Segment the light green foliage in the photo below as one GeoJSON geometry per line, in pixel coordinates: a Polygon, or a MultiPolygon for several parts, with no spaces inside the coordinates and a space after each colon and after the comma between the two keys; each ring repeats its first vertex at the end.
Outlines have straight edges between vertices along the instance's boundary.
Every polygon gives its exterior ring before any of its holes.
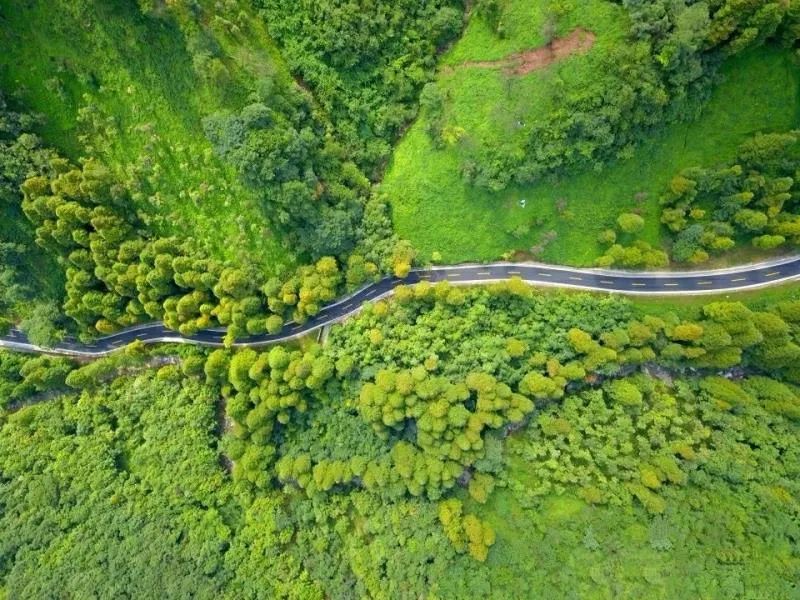
{"type": "Polygon", "coordinates": [[[748,394],[735,382],[719,377],[712,377],[703,380],[700,386],[703,391],[709,400],[715,403],[717,407],[723,410],[732,409],[754,402],[752,397],[748,394]]]}
{"type": "Polygon", "coordinates": [[[638,233],[643,229],[645,222],[643,218],[640,215],[632,213],[622,213],[617,220],[617,224],[622,232],[628,234],[638,233]]]}
{"type": "MultiPolygon", "coordinates": [[[[275,297],[269,298],[270,309],[279,314],[283,314],[289,309],[293,308],[292,318],[297,322],[304,322],[307,318],[316,314],[321,309],[323,305],[335,299],[342,277],[335,259],[331,257],[323,257],[314,265],[307,265],[299,268],[296,274],[282,285],[279,292],[275,297]]],[[[269,291],[270,282],[265,290],[269,291]]]]}
{"type": "Polygon", "coordinates": [[[627,407],[634,407],[642,405],[643,397],[642,392],[633,384],[625,380],[618,380],[610,383],[607,388],[607,392],[611,399],[627,407]]]}
{"type": "Polygon", "coordinates": [[[29,356],[0,350],[0,409],[6,410],[16,404],[28,403],[39,398],[46,397],[49,392],[63,391],[67,377],[75,366],[73,362],[65,358],[45,356],[29,356]]]}
{"type": "MultiPolygon", "coordinates": [[[[712,7],[681,1],[660,0],[650,3],[618,2],[627,8],[631,27],[627,41],[608,47],[604,58],[614,65],[615,69],[603,69],[601,64],[593,77],[585,77],[580,86],[561,81],[562,91],[550,90],[548,101],[528,130],[521,135],[519,145],[490,145],[468,152],[461,169],[470,183],[496,191],[512,182],[526,184],[547,175],[578,167],[592,167],[599,171],[608,161],[631,156],[647,131],[668,122],[689,119],[695,116],[712,80],[715,63],[711,59],[719,55],[731,56],[761,44],[775,33],[781,23],[794,17],[785,3],[771,2],[761,10],[749,12],[735,3],[712,7]],[[617,94],[604,93],[613,88],[617,94]]],[[[571,5],[545,13],[542,28],[543,43],[550,44],[559,27],[558,18],[569,19],[571,5]]],[[[584,63],[599,58],[599,50],[584,58],[584,63]]],[[[617,21],[627,22],[620,14],[617,21]]]]}
{"type": "Polygon", "coordinates": [[[792,327],[773,312],[755,312],[740,303],[726,302],[717,302],[704,305],[700,311],[703,321],[681,323],[667,329],[667,336],[674,342],[661,348],[662,359],[679,362],[688,359],[691,364],[702,367],[729,368],[744,362],[768,369],[775,370],[789,367],[800,354],[800,349],[794,340],[792,327]]]}
{"type": "Polygon", "coordinates": [[[411,371],[379,371],[374,383],[368,382],[362,388],[357,406],[360,414],[381,435],[389,439],[390,430],[400,434],[410,426],[416,431],[415,447],[400,440],[392,449],[392,462],[411,493],[418,496],[425,489],[429,496],[435,498],[445,489],[452,487],[462,471],[484,456],[484,430],[500,428],[507,424],[520,422],[533,408],[533,403],[525,396],[513,393],[507,385],[498,382],[490,375],[479,373],[467,374],[464,383],[454,384],[443,378],[430,377],[425,369],[418,367],[411,371]]]}
{"type": "Polygon", "coordinates": [[[769,412],[781,415],[796,421],[800,419],[800,394],[796,387],[791,387],[773,379],[765,377],[752,377],[745,380],[742,385],[745,392],[755,399],[769,412]]]}
{"type": "Polygon", "coordinates": [[[54,302],[40,301],[31,304],[26,315],[19,323],[19,329],[24,332],[31,343],[43,347],[52,347],[64,337],[62,326],[63,320],[58,307],[54,302]]]}
{"type": "MultiPolygon", "coordinates": [[[[321,257],[315,264],[303,266],[283,281],[274,278],[264,282],[262,273],[248,263],[241,267],[226,266],[197,252],[191,242],[173,238],[152,238],[140,235],[137,217],[129,212],[130,191],[117,184],[106,167],[91,159],[80,169],[73,168],[64,160],[53,161],[58,173],[53,178],[37,177],[24,181],[23,211],[36,226],[37,243],[60,256],[66,268],[66,293],[65,312],[90,332],[105,334],[147,318],[162,319],[167,326],[189,335],[216,324],[228,326],[226,341],[231,342],[238,337],[278,330],[288,314],[298,323],[315,314],[339,293],[343,279],[336,258],[321,257]]],[[[34,310],[30,317],[37,340],[50,344],[52,336],[44,334],[50,320],[43,318],[34,310]]]]}
{"type": "Polygon", "coordinates": [[[534,372],[525,376],[520,383],[520,390],[524,393],[538,400],[549,400],[562,398],[566,382],[565,378],[553,378],[534,372]]]}
{"type": "Polygon", "coordinates": [[[24,180],[32,175],[47,172],[55,153],[42,147],[40,139],[31,132],[39,120],[30,115],[11,111],[4,96],[0,92],[0,313],[6,316],[25,316],[31,313],[31,303],[36,309],[48,304],[47,299],[59,299],[63,285],[61,274],[53,259],[33,243],[34,235],[33,229],[23,216],[20,205],[22,196],[19,187],[24,180]],[[40,302],[30,303],[31,298],[38,298],[40,302]]]}
{"type": "Polygon", "coordinates": [[[224,375],[225,355],[221,352],[211,355],[206,365],[206,374],[209,380],[224,379],[229,385],[222,388],[227,397],[227,413],[237,426],[229,446],[231,457],[238,461],[233,471],[236,477],[262,488],[269,486],[269,475],[276,452],[274,436],[276,429],[289,423],[293,416],[307,411],[316,391],[321,389],[333,374],[334,368],[330,359],[321,355],[320,346],[312,346],[306,353],[299,351],[289,352],[280,345],[267,352],[259,353],[249,348],[233,354],[224,375]]]}
{"type": "MultiPolygon", "coordinates": [[[[209,325],[228,325],[227,341],[309,319],[340,293],[390,272],[403,278],[417,258],[416,249],[393,234],[388,197],[370,187],[383,171],[400,226],[422,238],[422,260],[449,261],[465,253],[493,256],[513,248],[587,264],[603,249],[602,266],[662,266],[655,202],[664,188],[681,200],[663,209],[666,227],[694,244],[686,260],[699,263],[748,239],[762,249],[795,243],[795,134],[752,134],[796,128],[796,73],[787,53],[761,46],[768,36],[791,45],[800,31],[795,7],[780,2],[494,1],[475,2],[464,39],[435,62],[436,54],[461,29],[463,4],[456,2],[184,2],[12,1],[0,17],[0,85],[17,106],[46,115],[43,122],[0,108],[0,258],[0,308],[44,344],[55,310],[32,310],[24,274],[40,264],[56,293],[35,297],[60,300],[58,273],[27,245],[34,235],[64,266],[67,312],[93,334],[154,317],[187,335],[209,325]],[[496,60],[541,45],[558,60],[523,76],[466,62],[496,60]],[[721,58],[736,55],[700,120],[641,140],[672,122],[697,116],[721,58]],[[580,27],[592,30],[594,46],[560,57],[560,39],[580,27]],[[420,117],[389,164],[389,145],[414,117],[419,90],[420,117]],[[43,149],[33,130],[71,160],[43,149]],[[18,222],[21,206],[38,231],[18,222]],[[291,252],[306,264],[290,274],[291,252]],[[680,170],[713,161],[716,170],[680,170]]],[[[65,360],[0,353],[0,527],[0,597],[374,598],[749,597],[790,598],[797,581],[797,446],[800,310],[795,304],[708,302],[699,310],[647,315],[622,298],[535,291],[517,279],[479,289],[427,284],[399,288],[394,300],[371,303],[317,346],[306,340],[265,350],[185,349],[146,354],[140,345],[79,367],[65,360]]]]}
{"type": "Polygon", "coordinates": [[[683,473],[705,454],[710,432],[693,414],[693,410],[656,381],[641,379],[612,381],[606,388],[567,396],[561,405],[548,407],[537,418],[537,426],[530,428],[525,444],[514,444],[516,454],[531,465],[527,475],[527,488],[533,496],[562,493],[570,488],[576,493],[597,488],[600,492],[593,502],[629,503],[632,496],[649,498],[649,493],[640,492],[637,486],[641,484],[648,488],[659,488],[665,481],[681,484],[687,479],[683,473]],[[692,460],[676,457],[679,449],[692,460]]]}
{"type": "Polygon", "coordinates": [[[79,390],[87,389],[92,390],[101,388],[124,370],[142,366],[148,358],[144,346],[141,342],[134,342],[121,351],[85,364],[74,370],[66,377],[65,382],[69,387],[79,390]]]}
{"type": "Polygon", "coordinates": [[[13,0],[3,10],[0,88],[8,95],[13,94],[32,112],[46,117],[37,129],[46,144],[71,157],[94,156],[109,166],[119,181],[134,192],[130,202],[152,232],[162,237],[192,233],[199,247],[218,260],[252,260],[274,275],[292,264],[292,258],[268,226],[259,197],[241,185],[229,167],[214,155],[202,129],[202,118],[212,111],[243,107],[247,96],[270,79],[291,79],[252,8],[240,3],[214,4],[210,2],[160,4],[150,17],[142,14],[134,1],[112,6],[97,0],[57,0],[27,4],[13,0]]]}
{"type": "Polygon", "coordinates": [[[601,267],[609,267],[613,266],[631,268],[641,267],[652,268],[666,266],[669,262],[669,258],[666,252],[652,246],[646,241],[639,239],[634,239],[634,235],[642,231],[645,225],[645,220],[637,213],[624,213],[617,218],[617,225],[619,229],[619,236],[612,230],[607,230],[614,235],[601,235],[599,239],[601,244],[606,240],[613,245],[609,246],[603,255],[596,259],[595,265],[601,267]],[[613,243],[617,239],[630,241],[630,245],[626,246],[622,243],[613,243]]]}
{"type": "MultiPolygon", "coordinates": [[[[624,149],[598,173],[593,168],[569,170],[554,179],[532,184],[512,185],[496,193],[465,184],[461,173],[469,155],[482,152],[497,162],[499,178],[514,172],[507,163],[539,159],[543,154],[519,149],[522,140],[552,115],[582,129],[571,135],[539,135],[536,143],[547,145],[547,156],[557,160],[566,155],[555,150],[556,145],[576,143],[573,156],[585,158],[575,141],[605,119],[608,114],[593,104],[585,120],[565,105],[565,98],[587,94],[594,101],[604,93],[590,90],[624,71],[611,54],[624,45],[629,56],[645,57],[645,45],[632,44],[624,35],[629,22],[611,2],[570,2],[568,15],[557,20],[559,37],[582,25],[598,36],[593,48],[521,77],[509,76],[504,70],[461,66],[464,62],[494,60],[544,44],[541,33],[549,2],[504,1],[508,37],[498,41],[482,19],[472,18],[463,37],[444,58],[448,65],[439,72],[436,84],[446,98],[445,124],[458,124],[467,134],[457,145],[438,150],[425,133],[431,121],[424,114],[401,141],[382,187],[392,200],[397,231],[416,245],[425,258],[437,250],[446,262],[495,259],[510,251],[526,252],[538,243],[545,232],[554,231],[559,235],[536,260],[590,266],[607,246],[596,241],[598,234],[613,226],[620,212],[641,209],[647,224],[639,236],[653,248],[661,249],[658,198],[678,171],[696,165],[714,165],[734,159],[738,146],[757,131],[785,131],[797,127],[797,69],[791,53],[769,45],[738,54],[722,63],[720,80],[700,97],[710,96],[698,117],[692,108],[682,113],[689,121],[665,126],[663,118],[654,120],[663,133],[643,137],[624,149]],[[556,210],[560,199],[566,199],[576,218],[568,222],[556,210]],[[529,231],[519,239],[512,233],[518,231],[529,231]]],[[[640,25],[640,35],[675,37],[676,44],[663,52],[675,82],[696,76],[706,68],[682,63],[698,49],[685,50],[681,37],[692,40],[693,31],[680,33],[668,27],[660,3],[646,20],[660,25],[640,25]]],[[[619,144],[626,135],[613,135],[604,130],[592,142],[619,144]]],[[[654,80],[641,76],[641,88],[653,89],[654,80]]],[[[615,83],[609,96],[619,99],[621,87],[615,83]]],[[[685,90],[676,88],[675,102],[682,102],[685,90]]],[[[639,135],[643,130],[632,125],[626,134],[639,135]]],[[[640,78],[641,70],[625,71],[640,78]]],[[[635,3],[642,10],[652,3],[635,3]]]]}
{"type": "Polygon", "coordinates": [[[495,482],[491,475],[483,473],[476,473],[471,478],[468,487],[470,496],[478,503],[485,504],[495,487],[495,482]]]}
{"type": "MultiPolygon", "coordinates": [[[[407,273],[414,258],[413,248],[393,235],[385,204],[371,196],[369,182],[340,143],[326,115],[290,76],[252,8],[236,9],[236,3],[141,4],[142,15],[131,5],[113,15],[93,0],[82,0],[76,5],[51,7],[65,15],[43,39],[21,24],[4,21],[2,27],[20,25],[6,36],[30,41],[13,45],[15,50],[56,44],[63,61],[59,66],[24,55],[11,63],[12,71],[35,88],[18,90],[25,100],[55,119],[47,123],[45,139],[71,155],[88,156],[78,168],[38,147],[38,140],[27,133],[33,119],[3,110],[4,135],[22,139],[11,140],[3,189],[16,187],[26,178],[24,213],[37,229],[37,243],[57,255],[67,279],[65,311],[78,322],[80,334],[107,334],[145,318],[160,319],[186,336],[216,324],[228,326],[227,344],[242,335],[276,332],[285,319],[305,320],[342,291],[338,259],[348,262],[347,283],[354,287],[383,270],[407,273]],[[52,72],[59,102],[28,77],[52,72]],[[315,261],[292,274],[285,273],[293,260],[284,249],[290,246],[305,260],[315,261]],[[30,73],[13,70],[30,61],[30,73]],[[148,39],[164,52],[149,52],[148,39]],[[174,62],[175,70],[163,68],[159,61],[174,62]],[[102,59],[91,63],[92,52],[102,53],[102,59]],[[268,227],[281,233],[281,240],[270,234],[268,227]],[[119,48],[114,39],[126,40],[119,48]]],[[[8,271],[5,304],[15,304],[26,292],[8,271]]],[[[0,241],[0,255],[20,254],[20,247],[0,241]]],[[[49,23],[47,7],[31,7],[36,17],[49,23]]],[[[13,78],[0,84],[10,90],[21,84],[13,78]]]]}
{"type": "Polygon", "coordinates": [[[439,503],[439,519],[445,531],[446,535],[458,552],[468,551],[471,556],[481,562],[486,560],[489,548],[495,541],[495,533],[489,524],[483,522],[472,514],[463,515],[462,503],[456,499],[450,499],[439,503]]]}
{"type": "MultiPolygon", "coordinates": [[[[531,401],[485,374],[469,374],[464,383],[454,384],[443,378],[429,376],[425,369],[419,367],[413,371],[381,371],[376,374],[374,382],[368,382],[362,388],[356,406],[361,417],[388,445],[387,451],[376,453],[345,428],[346,441],[340,437],[337,441],[357,446],[353,456],[337,459],[332,457],[344,455],[326,448],[324,453],[334,459],[323,458],[312,464],[309,454],[287,454],[275,465],[279,480],[302,487],[310,495],[318,491],[328,491],[336,485],[353,483],[356,478],[369,490],[396,489],[398,485],[415,496],[425,494],[434,500],[455,484],[457,478],[478,461],[485,458],[485,431],[521,421],[533,408],[531,401]],[[417,432],[413,443],[400,439],[404,431],[410,428],[417,432]]],[[[490,479],[482,475],[476,479],[475,494],[485,500],[492,487],[490,479]]],[[[312,447],[312,452],[319,457],[320,452],[312,447]]],[[[339,426],[348,428],[344,419],[339,426]]]]}
{"type": "Polygon", "coordinates": [[[661,199],[663,208],[661,220],[675,235],[671,253],[676,260],[683,262],[703,262],[711,253],[731,250],[738,240],[749,240],[756,248],[771,249],[787,243],[797,245],[800,230],[791,200],[796,194],[797,171],[800,166],[797,131],[783,133],[758,134],[744,142],[739,148],[734,162],[725,166],[713,168],[692,167],[675,176],[661,199]]]}
{"type": "Polygon", "coordinates": [[[6,414],[1,438],[5,527],[19,533],[6,549],[6,588],[12,595],[37,597],[56,587],[76,595],[96,593],[239,598],[244,597],[443,597],[561,597],[565,575],[576,590],[617,589],[645,598],[652,587],[665,597],[680,597],[678,588],[714,598],[719,585],[757,585],[778,598],[794,583],[790,543],[795,533],[797,389],[780,377],[793,371],[783,360],[798,334],[794,304],[712,302],[696,313],[645,315],[624,300],[563,293],[539,294],[511,285],[455,290],[447,285],[408,287],[402,300],[376,303],[332,332],[325,346],[210,351],[203,366],[192,351],[183,353],[184,376],[174,363],[136,380],[123,374],[143,365],[141,348],[71,371],[67,381],[87,386],[78,397],[61,387],[71,365],[59,359],[0,357],[0,385],[18,398],[9,408],[40,398],[45,403],[6,414]],[[686,376],[692,350],[715,351],[735,347],[736,371],[714,367],[686,376]],[[543,383],[558,384],[536,413],[529,392],[543,383]],[[663,574],[664,565],[692,575],[679,583],[663,574]],[[769,361],[782,365],[769,377],[751,372],[769,361]],[[377,349],[363,334],[374,329],[382,334],[377,349]],[[83,578],[74,578],[74,565],[85,565],[83,578]],[[591,363],[597,353],[617,359],[591,363]]]}
{"type": "MultiPolygon", "coordinates": [[[[579,378],[578,365],[566,366],[578,356],[567,340],[567,333],[573,326],[598,337],[602,332],[614,330],[630,318],[629,304],[619,298],[592,296],[584,294],[534,294],[528,285],[518,285],[513,281],[506,283],[463,291],[443,283],[433,286],[425,284],[399,289],[386,314],[376,314],[375,306],[365,308],[358,318],[331,332],[330,351],[336,359],[348,357],[362,369],[373,367],[380,369],[387,364],[406,371],[423,364],[432,355],[437,356],[435,374],[455,381],[462,380],[471,372],[479,371],[491,375],[516,390],[523,377],[534,371],[544,375],[545,362],[555,357],[561,365],[550,377],[579,378]],[[512,356],[507,347],[509,337],[524,343],[528,350],[520,356],[512,356]],[[382,332],[383,341],[375,347],[367,338],[372,328],[382,332]],[[537,354],[544,352],[543,361],[535,362],[537,354]]],[[[601,349],[596,362],[612,357],[606,349],[601,349]]]]}
{"type": "Polygon", "coordinates": [[[100,392],[71,396],[20,411],[5,422],[0,437],[1,470],[11,481],[0,492],[5,507],[0,525],[4,531],[15,531],[14,542],[4,548],[8,569],[4,575],[4,590],[15,597],[44,597],[56,590],[75,596],[163,595],[176,598],[190,590],[197,597],[218,597],[224,585],[223,558],[218,549],[231,540],[231,531],[221,513],[229,496],[222,471],[218,468],[210,423],[213,417],[213,394],[196,383],[165,383],[148,376],[121,382],[100,392]]]}
{"type": "Polygon", "coordinates": [[[666,266],[669,261],[668,256],[664,251],[654,248],[648,243],[641,240],[637,240],[630,246],[624,246],[620,244],[615,244],[606,250],[606,253],[595,261],[596,266],[605,268],[614,266],[628,268],[653,268],[666,266]]]}

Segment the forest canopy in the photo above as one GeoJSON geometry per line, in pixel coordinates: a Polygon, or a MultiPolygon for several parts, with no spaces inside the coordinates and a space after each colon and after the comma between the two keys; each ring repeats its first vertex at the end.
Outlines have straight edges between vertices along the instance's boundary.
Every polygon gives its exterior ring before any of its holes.
{"type": "Polygon", "coordinates": [[[687,589],[714,597],[746,597],[755,588],[781,598],[793,587],[792,536],[796,534],[797,444],[800,301],[794,296],[752,307],[736,302],[712,302],[655,316],[625,300],[580,294],[538,293],[511,284],[471,289],[421,285],[399,291],[396,301],[372,303],[362,315],[333,330],[327,344],[204,352],[188,347],[147,350],[141,347],[83,366],[63,360],[0,354],[3,390],[16,400],[3,414],[0,452],[2,530],[18,532],[3,548],[4,584],[9,595],[37,596],[57,588],[79,596],[88,593],[146,595],[157,588],[170,597],[393,597],[434,592],[443,599],[470,593],[560,595],[566,572],[574,589],[621,589],[633,597],[654,590],[670,598],[687,589]],[[602,547],[615,547],[632,566],[622,567],[602,547]],[[591,561],[599,571],[590,576],[580,561],[591,561]],[[582,558],[576,562],[559,560],[566,552],[582,558]],[[714,523],[718,533],[710,536],[703,523],[714,523]],[[74,565],[81,565],[84,577],[73,578],[74,565]]]}
{"type": "Polygon", "coordinates": [[[430,242],[460,236],[474,259],[544,260],[637,270],[759,258],[800,245],[800,143],[797,3],[778,0],[170,0],[7,0],[0,8],[0,496],[0,598],[456,599],[469,598],[794,598],[800,564],[800,294],[796,286],[702,298],[646,298],[537,289],[517,277],[478,285],[428,281],[431,265],[456,260],[448,247],[414,247],[400,221],[430,242]],[[164,325],[184,344],[142,343],[141,328],[164,325]],[[127,329],[127,333],[99,341],[111,350],[102,357],[70,350],[127,329]],[[515,246],[487,251],[481,245],[498,231],[515,246]],[[428,219],[432,205],[445,220],[428,219]]]}

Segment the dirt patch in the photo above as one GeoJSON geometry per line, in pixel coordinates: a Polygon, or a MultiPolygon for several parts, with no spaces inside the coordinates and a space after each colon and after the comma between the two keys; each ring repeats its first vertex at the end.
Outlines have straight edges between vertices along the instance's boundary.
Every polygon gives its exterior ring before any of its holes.
{"type": "Polygon", "coordinates": [[[546,67],[573,54],[584,53],[593,47],[596,37],[594,33],[585,29],[579,28],[564,37],[554,39],[549,45],[512,54],[502,59],[494,61],[472,61],[463,63],[458,67],[487,68],[501,68],[511,75],[524,75],[546,67]]]}

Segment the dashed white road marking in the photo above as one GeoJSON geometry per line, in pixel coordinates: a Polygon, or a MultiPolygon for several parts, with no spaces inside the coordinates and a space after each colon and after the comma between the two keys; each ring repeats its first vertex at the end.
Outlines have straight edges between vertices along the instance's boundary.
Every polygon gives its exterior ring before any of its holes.
{"type": "Polygon", "coordinates": [[[775,271],[773,272],[768,273],[764,276],[768,277],[772,277],[780,274],[780,271],[775,271]]]}

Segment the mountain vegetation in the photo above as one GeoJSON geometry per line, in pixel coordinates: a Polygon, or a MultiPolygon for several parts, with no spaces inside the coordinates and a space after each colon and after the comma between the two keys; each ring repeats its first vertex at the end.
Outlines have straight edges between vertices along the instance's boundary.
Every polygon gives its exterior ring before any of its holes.
{"type": "Polygon", "coordinates": [[[471,593],[562,596],[565,575],[576,594],[590,589],[678,597],[683,589],[713,597],[747,597],[755,588],[783,598],[792,590],[797,458],[792,450],[800,410],[797,367],[800,350],[800,302],[794,293],[752,308],[737,302],[707,302],[698,311],[675,308],[656,317],[625,300],[581,294],[539,293],[513,283],[465,290],[443,284],[400,289],[396,301],[372,303],[362,315],[333,330],[326,345],[277,346],[266,351],[134,347],[117,356],[81,366],[62,359],[0,354],[3,393],[24,402],[5,406],[0,439],[2,530],[17,532],[3,544],[4,590],[9,596],[42,596],[57,588],[68,594],[147,596],[156,590],[169,597],[414,597],[428,593],[451,599],[471,593]]]}
{"type": "Polygon", "coordinates": [[[795,285],[741,296],[628,300],[621,296],[536,290],[517,278],[470,287],[443,282],[396,286],[393,295],[365,301],[357,314],[311,337],[256,348],[233,345],[244,336],[296,330],[344,294],[431,263],[504,257],[636,269],[754,259],[800,244],[798,57],[800,11],[794,2],[775,0],[369,0],[5,0],[0,9],[0,332],[51,350],[32,355],[0,349],[0,598],[460,599],[465,598],[794,598],[800,569],[800,296],[795,285]],[[216,326],[227,331],[220,347],[134,342],[101,358],[49,354],[59,341],[84,342],[153,320],[187,337],[216,326]]]}

